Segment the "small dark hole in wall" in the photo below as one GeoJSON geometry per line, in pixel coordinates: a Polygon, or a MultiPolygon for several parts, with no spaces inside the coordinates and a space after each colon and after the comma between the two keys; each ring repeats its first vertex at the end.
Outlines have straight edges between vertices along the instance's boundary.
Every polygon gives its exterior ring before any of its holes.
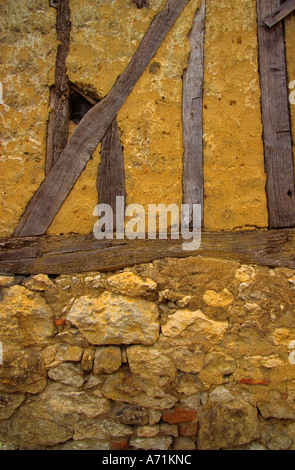
{"type": "Polygon", "coordinates": [[[90,102],[77,92],[75,91],[71,93],[70,98],[70,103],[71,109],[70,120],[77,124],[81,121],[84,116],[93,106],[90,102]]]}
{"type": "Polygon", "coordinates": [[[290,198],[292,195],[292,190],[288,190],[287,193],[287,194],[290,198]]]}

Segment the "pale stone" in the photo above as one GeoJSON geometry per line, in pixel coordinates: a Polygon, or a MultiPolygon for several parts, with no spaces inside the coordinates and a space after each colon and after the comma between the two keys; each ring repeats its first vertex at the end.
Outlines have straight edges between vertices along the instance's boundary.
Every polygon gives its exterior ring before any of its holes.
{"type": "Polygon", "coordinates": [[[32,349],[20,347],[16,342],[11,343],[3,342],[2,343],[3,352],[3,363],[0,367],[0,393],[13,393],[18,392],[35,394],[41,392],[46,386],[47,380],[47,376],[43,359],[41,353],[32,349]]]}
{"type": "Polygon", "coordinates": [[[110,374],[116,371],[121,366],[122,362],[121,352],[120,347],[116,346],[109,346],[103,347],[103,346],[96,349],[93,368],[93,374],[98,375],[104,373],[110,374]]]}
{"type": "Polygon", "coordinates": [[[83,371],[80,364],[67,363],[63,363],[58,366],[49,370],[48,375],[52,380],[66,384],[78,387],[82,386],[85,380],[83,371]]]}
{"type": "Polygon", "coordinates": [[[127,436],[133,434],[133,428],[129,426],[123,424],[115,420],[107,418],[102,418],[98,419],[84,422],[77,422],[74,426],[74,434],[73,439],[76,440],[93,438],[102,439],[102,440],[109,437],[118,437],[127,436]]]}
{"type": "Polygon", "coordinates": [[[176,301],[176,306],[179,308],[183,308],[187,306],[190,302],[192,297],[191,295],[188,295],[184,297],[183,298],[176,301]]]}
{"type": "Polygon", "coordinates": [[[200,335],[212,342],[220,341],[226,333],[228,328],[228,322],[215,321],[205,316],[201,310],[193,311],[186,309],[175,311],[175,314],[168,316],[166,325],[162,325],[162,332],[164,336],[168,336],[173,338],[182,337],[190,338],[196,335],[200,335]]]}
{"type": "Polygon", "coordinates": [[[49,279],[48,275],[42,274],[37,274],[30,278],[24,282],[25,287],[31,290],[36,291],[43,291],[49,287],[50,286],[54,286],[53,282],[49,279]]]}
{"type": "Polygon", "coordinates": [[[291,341],[295,341],[295,328],[294,328],[278,327],[280,328],[275,328],[272,334],[271,333],[271,337],[276,345],[282,345],[288,348],[291,341]]]}
{"type": "Polygon", "coordinates": [[[195,450],[196,446],[194,441],[191,438],[187,437],[178,437],[174,439],[173,444],[173,450],[195,450]]]}
{"type": "Polygon", "coordinates": [[[103,287],[102,278],[101,280],[101,275],[97,275],[93,277],[92,276],[88,276],[85,278],[85,282],[86,286],[97,289],[101,287],[103,287]]]}
{"type": "Polygon", "coordinates": [[[99,440],[97,438],[93,439],[87,439],[89,438],[77,441],[71,440],[70,440],[64,443],[52,447],[52,450],[65,450],[69,451],[74,450],[87,450],[91,451],[95,450],[97,451],[110,450],[110,443],[109,441],[99,440]]]}
{"type": "Polygon", "coordinates": [[[16,393],[12,394],[6,393],[8,394],[1,394],[0,397],[0,420],[9,419],[13,414],[16,409],[22,404],[26,397],[25,394],[16,393]]]}
{"type": "MultiPolygon", "coordinates": [[[[116,412],[116,416],[122,424],[136,425],[145,425],[149,423],[149,421],[151,425],[150,417],[152,412],[158,413],[160,416],[158,420],[159,421],[161,417],[161,413],[153,410],[148,411],[148,410],[136,405],[128,405],[123,408],[124,409],[120,409],[116,412]]],[[[154,424],[158,421],[155,422],[154,424]]]]}
{"type": "Polygon", "coordinates": [[[151,344],[157,340],[159,332],[159,314],[157,305],[153,302],[139,298],[132,298],[107,292],[105,292],[96,298],[91,298],[84,296],[75,301],[66,319],[77,327],[85,337],[92,344],[100,345],[111,344],[130,344],[134,343],[151,344]]]}
{"type": "Polygon", "coordinates": [[[207,290],[203,296],[203,299],[207,305],[215,307],[226,307],[232,303],[234,299],[234,297],[232,293],[227,290],[226,288],[219,292],[214,291],[216,290],[207,290]]]}
{"type": "Polygon", "coordinates": [[[152,425],[158,423],[161,419],[162,414],[161,411],[150,409],[149,412],[149,424],[152,425]]]}
{"type": "Polygon", "coordinates": [[[160,428],[161,427],[157,424],[153,425],[147,426],[138,426],[137,429],[137,437],[153,437],[159,434],[160,428]]]}
{"type": "Polygon", "coordinates": [[[255,269],[251,266],[243,265],[235,271],[235,279],[242,283],[242,282],[246,282],[247,283],[252,281],[255,279],[256,275],[255,269]]]}
{"type": "Polygon", "coordinates": [[[177,398],[166,392],[160,389],[159,385],[155,379],[150,378],[148,381],[138,376],[133,376],[128,371],[120,369],[107,377],[102,387],[102,392],[105,397],[112,400],[120,401],[140,406],[144,408],[152,408],[158,410],[168,409],[174,406],[177,400],[177,398]]]}
{"type": "Polygon", "coordinates": [[[82,368],[87,372],[89,372],[92,370],[95,356],[95,349],[93,348],[86,348],[83,353],[81,363],[82,368]]]}
{"type": "Polygon", "coordinates": [[[133,436],[130,440],[130,446],[133,447],[137,449],[146,450],[168,450],[170,447],[172,443],[173,438],[169,436],[157,436],[159,437],[145,438],[133,438],[133,436]]]}
{"type": "Polygon", "coordinates": [[[76,362],[80,361],[83,353],[83,348],[82,348],[78,346],[64,345],[60,345],[57,350],[56,359],[60,361],[71,361],[76,362]]]}
{"type": "Polygon", "coordinates": [[[72,428],[65,423],[63,424],[57,422],[47,414],[40,413],[38,409],[36,409],[33,403],[25,404],[16,412],[11,421],[11,429],[10,433],[12,442],[16,441],[21,446],[31,449],[42,446],[52,446],[62,442],[66,441],[72,437],[73,433],[72,428]]]}
{"type": "Polygon", "coordinates": [[[256,408],[245,401],[236,399],[226,403],[215,403],[200,407],[198,414],[200,426],[198,436],[198,449],[203,450],[210,449],[208,450],[229,449],[235,446],[246,444],[259,438],[259,423],[256,408]]]}
{"type": "Polygon", "coordinates": [[[5,276],[0,276],[0,287],[6,287],[10,285],[10,284],[14,282],[14,276],[7,276],[3,275],[5,276]]]}
{"type": "Polygon", "coordinates": [[[223,386],[218,386],[220,387],[216,387],[210,394],[209,397],[211,401],[216,402],[222,403],[223,402],[229,402],[233,400],[234,398],[232,394],[223,386]]]}
{"type": "Polygon", "coordinates": [[[143,279],[137,275],[132,273],[133,272],[125,271],[124,272],[110,276],[106,281],[106,285],[115,292],[131,296],[142,296],[149,292],[154,292],[157,288],[157,283],[149,279],[143,279]]]}
{"type": "Polygon", "coordinates": [[[50,345],[48,346],[42,350],[42,354],[45,366],[51,364],[55,359],[56,354],[58,347],[57,345],[50,345]]]}
{"type": "Polygon", "coordinates": [[[177,424],[161,423],[160,424],[160,433],[165,435],[169,435],[174,437],[178,437],[178,426],[177,424]]]}
{"type": "Polygon", "coordinates": [[[24,287],[17,285],[4,289],[4,298],[0,305],[0,336],[2,341],[6,338],[10,341],[14,341],[23,346],[31,346],[46,345],[49,338],[53,336],[56,330],[53,313],[40,293],[33,293],[24,287]]]}
{"type": "Polygon", "coordinates": [[[141,375],[143,377],[149,377],[155,375],[162,375],[175,376],[177,371],[176,367],[174,363],[171,359],[160,352],[156,347],[152,346],[151,347],[145,346],[136,345],[128,347],[127,351],[127,355],[130,368],[132,373],[141,375]]]}

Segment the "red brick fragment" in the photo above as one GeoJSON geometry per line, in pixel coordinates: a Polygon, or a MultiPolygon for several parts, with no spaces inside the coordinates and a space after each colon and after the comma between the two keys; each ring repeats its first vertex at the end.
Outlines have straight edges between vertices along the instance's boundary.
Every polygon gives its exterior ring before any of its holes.
{"type": "Polygon", "coordinates": [[[180,436],[191,437],[195,436],[197,433],[198,428],[198,424],[196,423],[188,422],[190,423],[186,423],[180,424],[179,428],[179,432],[180,436]]]}
{"type": "Polygon", "coordinates": [[[269,380],[263,379],[244,378],[243,378],[239,380],[238,383],[242,384],[253,385],[269,385],[269,380]]]}
{"type": "Polygon", "coordinates": [[[193,409],[179,407],[171,410],[169,410],[163,413],[162,417],[163,421],[169,423],[169,424],[186,423],[194,420],[197,414],[197,411],[193,409]]]}
{"type": "Polygon", "coordinates": [[[122,439],[124,440],[116,441],[111,442],[110,449],[113,450],[125,450],[129,449],[129,440],[127,439],[122,439]]]}

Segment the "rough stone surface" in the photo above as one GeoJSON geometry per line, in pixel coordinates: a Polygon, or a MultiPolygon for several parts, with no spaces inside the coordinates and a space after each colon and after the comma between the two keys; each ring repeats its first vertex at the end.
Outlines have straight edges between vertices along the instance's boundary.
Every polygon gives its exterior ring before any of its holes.
{"type": "Polygon", "coordinates": [[[100,347],[96,349],[93,368],[93,373],[97,375],[101,373],[107,373],[109,374],[116,371],[120,367],[122,362],[121,353],[121,348],[114,346],[108,346],[106,347],[100,347]]]}
{"type": "Polygon", "coordinates": [[[156,341],[159,333],[158,308],[155,303],[139,298],[132,298],[106,292],[97,298],[90,298],[85,296],[75,301],[71,310],[66,319],[77,327],[89,342],[96,345],[107,344],[129,344],[136,343],[151,344],[156,341]]]}
{"type": "Polygon", "coordinates": [[[224,449],[239,445],[243,445],[256,439],[259,435],[259,423],[256,408],[242,400],[236,400],[223,404],[218,404],[214,406],[210,405],[200,410],[199,417],[200,428],[198,438],[198,449],[224,449]]]}

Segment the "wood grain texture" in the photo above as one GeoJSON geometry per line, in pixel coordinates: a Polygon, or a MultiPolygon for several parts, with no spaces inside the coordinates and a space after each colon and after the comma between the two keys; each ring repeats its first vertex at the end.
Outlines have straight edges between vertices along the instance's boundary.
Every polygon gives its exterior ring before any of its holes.
{"type": "MultiPolygon", "coordinates": [[[[189,40],[191,48],[188,64],[183,76],[183,103],[182,110],[183,132],[183,146],[184,150],[183,161],[183,204],[201,204],[203,209],[203,197],[204,192],[203,171],[203,90],[204,68],[203,57],[204,59],[204,41],[206,6],[206,0],[202,0],[200,8],[196,12],[192,29],[189,35],[189,40]]],[[[192,209],[190,215],[190,224],[192,221],[192,209]]],[[[203,210],[202,211],[202,227],[203,225],[203,210]]]]}
{"type": "Polygon", "coordinates": [[[70,15],[69,0],[63,0],[58,3],[56,25],[58,45],[55,72],[55,84],[50,91],[50,105],[51,111],[49,116],[47,132],[47,147],[46,154],[45,175],[49,173],[66,146],[68,141],[68,131],[70,115],[70,99],[69,101],[70,88],[67,75],[66,60],[69,52],[70,42],[70,15]]]}
{"type": "Polygon", "coordinates": [[[115,227],[116,215],[116,196],[124,196],[126,201],[125,180],[124,158],[122,146],[120,140],[120,134],[117,119],[115,118],[103,138],[101,144],[101,159],[98,176],[98,202],[110,205],[113,210],[113,227],[115,227]]]}
{"type": "Polygon", "coordinates": [[[170,258],[183,258],[191,256],[200,256],[221,259],[234,260],[241,263],[262,265],[272,267],[286,267],[295,269],[295,229],[268,230],[225,232],[202,232],[202,241],[200,249],[193,251],[182,251],[182,240],[101,240],[97,240],[92,236],[72,235],[60,237],[45,236],[41,237],[25,237],[0,240],[0,274],[33,274],[42,273],[53,274],[76,273],[95,271],[111,271],[141,263],[151,262],[157,259],[170,258]]]}
{"type": "Polygon", "coordinates": [[[270,29],[265,26],[262,20],[279,6],[279,0],[257,0],[258,27],[259,63],[260,72],[261,96],[265,165],[267,177],[267,190],[269,221],[269,227],[274,228],[295,226],[295,195],[291,129],[289,112],[287,78],[283,27],[280,23],[270,29]]]}
{"type": "Polygon", "coordinates": [[[293,11],[295,10],[295,0],[286,0],[284,3],[277,8],[270,14],[264,18],[263,17],[263,21],[268,27],[272,27],[275,25],[287,16],[293,11]]]}
{"type": "Polygon", "coordinates": [[[190,0],[168,0],[165,6],[153,20],[148,31],[141,42],[130,62],[123,73],[118,79],[109,94],[86,114],[74,131],[66,147],[32,199],[15,232],[15,236],[39,235],[44,234],[84,168],[89,159],[111,124],[121,107],[160,46],[163,40],[184,8],[190,0]]]}

